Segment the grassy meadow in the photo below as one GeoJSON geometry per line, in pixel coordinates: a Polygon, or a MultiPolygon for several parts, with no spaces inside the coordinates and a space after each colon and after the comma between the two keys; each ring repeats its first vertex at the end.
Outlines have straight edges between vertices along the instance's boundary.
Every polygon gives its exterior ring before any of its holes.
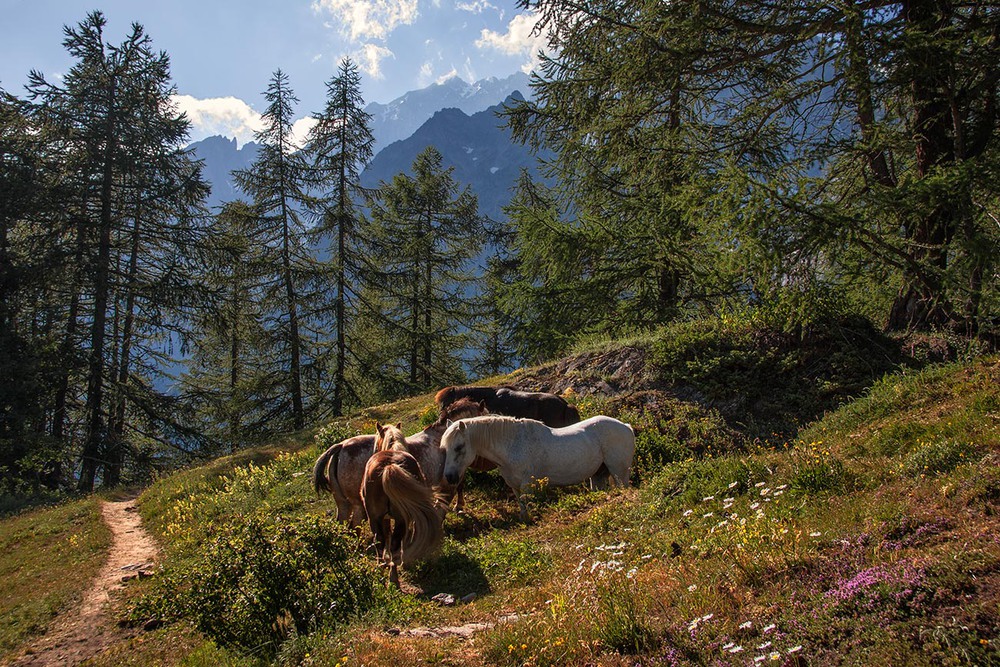
{"type": "MultiPolygon", "coordinates": [[[[538,487],[531,499],[531,522],[519,522],[516,505],[495,473],[472,475],[467,482],[467,512],[446,517],[446,540],[438,558],[403,573],[403,592],[388,587],[364,540],[335,523],[333,498],[315,495],[310,484],[311,463],[328,444],[373,428],[373,420],[398,421],[411,433],[434,418],[430,394],[360,412],[323,428],[161,478],[139,497],[141,515],[164,549],[159,576],[135,583],[116,607],[122,623],[139,629],[152,618],[159,623],[91,662],[95,665],[648,665],[1000,665],[1000,356],[977,356],[915,368],[886,353],[880,361],[865,341],[836,348],[740,328],[705,325],[634,343],[647,352],[642,383],[613,394],[577,395],[582,416],[613,413],[640,430],[633,488],[605,491],[538,487]],[[408,632],[417,626],[436,628],[483,623],[471,639],[408,632]],[[477,596],[469,603],[443,607],[430,599],[438,593],[477,596]]],[[[33,634],[80,590],[106,542],[91,499],[6,518],[0,524],[0,567],[14,587],[2,603],[4,620],[0,648],[8,652],[33,634]],[[53,565],[29,569],[43,550],[53,565]]]]}

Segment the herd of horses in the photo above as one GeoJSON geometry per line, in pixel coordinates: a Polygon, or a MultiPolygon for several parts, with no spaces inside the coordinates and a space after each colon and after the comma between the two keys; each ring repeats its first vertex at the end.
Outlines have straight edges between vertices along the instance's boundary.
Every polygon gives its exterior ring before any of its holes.
{"type": "Polygon", "coordinates": [[[358,529],[366,519],[373,535],[378,556],[389,569],[389,580],[399,585],[398,568],[429,557],[439,546],[444,536],[443,520],[454,499],[458,512],[464,509],[463,481],[466,470],[497,470],[518,499],[521,520],[528,520],[523,495],[535,482],[545,479],[551,486],[567,486],[591,480],[601,486],[610,478],[619,486],[628,486],[636,440],[632,427],[611,417],[597,416],[582,421],[576,408],[554,393],[524,392],[508,387],[463,386],[443,388],[435,396],[440,418],[419,432],[407,437],[397,425],[376,423],[376,434],[356,436],[333,445],[319,456],[313,468],[313,485],[317,493],[324,491],[333,494],[337,507],[337,519],[358,529]]]}

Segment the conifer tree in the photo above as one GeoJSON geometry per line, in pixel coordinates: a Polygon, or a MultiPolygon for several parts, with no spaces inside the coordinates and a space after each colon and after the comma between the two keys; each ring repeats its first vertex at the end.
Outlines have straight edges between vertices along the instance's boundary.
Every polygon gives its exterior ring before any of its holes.
{"type": "Polygon", "coordinates": [[[316,233],[330,239],[330,275],[334,296],[332,323],[335,334],[335,363],[330,411],[334,416],[342,413],[347,392],[346,371],[349,344],[348,337],[350,314],[358,308],[352,286],[359,283],[363,267],[359,257],[360,205],[365,201],[360,182],[360,171],[372,159],[374,139],[370,126],[371,118],[364,110],[357,65],[347,57],[340,64],[338,72],[327,84],[327,101],[323,111],[314,116],[316,122],[308,137],[308,148],[311,158],[311,184],[319,191],[313,205],[317,218],[316,233]]]}
{"type": "MultiPolygon", "coordinates": [[[[64,44],[76,62],[59,85],[48,82],[39,73],[31,73],[32,119],[44,130],[50,152],[58,155],[67,176],[63,206],[68,215],[59,234],[68,241],[65,257],[71,259],[63,331],[66,358],[76,346],[85,350],[85,413],[79,489],[91,490],[100,470],[107,485],[119,482],[124,461],[127,402],[137,408],[128,418],[129,428],[139,440],[166,442],[153,428],[176,428],[169,406],[136,371],[135,361],[165,335],[164,324],[172,307],[185,301],[183,293],[192,283],[184,278],[188,266],[183,259],[194,241],[190,217],[206,190],[198,167],[183,148],[189,124],[168,101],[173,92],[167,55],[153,50],[150,39],[137,23],[120,46],[104,43],[105,18],[95,11],[75,28],[66,28],[64,44]],[[147,321],[136,318],[139,310],[152,314],[147,321]],[[151,344],[140,348],[139,331],[151,344]],[[153,308],[141,308],[138,301],[144,300],[153,308]]],[[[71,388],[71,368],[67,365],[56,393],[54,436],[62,437],[71,388]]]]}
{"type": "Polygon", "coordinates": [[[264,283],[265,308],[269,313],[268,328],[274,337],[273,373],[284,377],[286,403],[290,413],[290,427],[298,429],[305,425],[307,408],[303,374],[307,366],[316,368],[307,343],[304,315],[311,314],[303,308],[315,308],[316,304],[304,294],[307,285],[315,280],[317,268],[306,238],[306,233],[301,216],[309,201],[306,191],[306,166],[303,154],[293,142],[294,104],[298,101],[290,87],[287,75],[279,69],[274,74],[264,95],[268,104],[262,116],[264,127],[254,135],[261,146],[257,159],[248,169],[234,172],[234,176],[241,189],[249,196],[258,215],[259,234],[267,254],[264,261],[270,265],[273,277],[264,283]]]}
{"type": "Polygon", "coordinates": [[[690,3],[602,1],[586,5],[562,0],[525,0],[521,6],[537,10],[552,47],[535,80],[536,103],[524,105],[510,118],[517,136],[559,153],[554,167],[568,179],[564,200],[596,214],[603,199],[613,220],[627,230],[663,218],[650,240],[666,247],[675,261],[692,248],[700,259],[689,266],[703,271],[701,235],[734,254],[758,247],[767,254],[748,273],[780,290],[804,272],[835,284],[855,278],[894,288],[881,314],[889,329],[924,328],[960,323],[975,330],[997,238],[980,202],[995,200],[992,145],[996,132],[998,30],[1000,16],[993,7],[922,0],[875,3],[833,2],[744,3],[730,0],[690,3]]]}
{"type": "Polygon", "coordinates": [[[441,153],[429,146],[417,156],[412,166],[412,176],[398,174],[391,183],[383,183],[372,206],[369,240],[372,260],[371,277],[382,300],[384,335],[405,345],[405,376],[399,380],[406,391],[423,390],[461,378],[463,356],[469,344],[468,334],[474,313],[470,288],[470,264],[480,250],[485,233],[475,195],[455,182],[451,169],[443,169],[441,153]]]}

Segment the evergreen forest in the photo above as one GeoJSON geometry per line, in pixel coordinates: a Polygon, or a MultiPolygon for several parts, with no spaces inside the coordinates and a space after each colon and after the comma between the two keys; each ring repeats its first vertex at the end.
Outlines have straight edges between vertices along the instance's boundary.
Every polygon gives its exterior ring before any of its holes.
{"type": "Polygon", "coordinates": [[[990,2],[888,1],[699,2],[520,0],[538,15],[549,45],[532,79],[532,95],[497,117],[525,144],[546,156],[543,182],[524,174],[501,221],[480,216],[475,195],[455,177],[433,147],[420,154],[409,171],[372,190],[360,187],[360,174],[374,155],[358,65],[346,58],[324,84],[327,100],[302,146],[292,137],[298,102],[290,78],[279,68],[261,86],[265,104],[256,162],[233,175],[244,197],[210,210],[201,164],[188,148],[191,121],[175,108],[169,56],[138,23],[114,41],[100,11],[64,28],[62,42],[74,65],[58,80],[33,71],[23,92],[0,89],[0,495],[11,500],[146,483],[162,471],[238,450],[372,405],[558,358],[591,341],[628,339],[699,318],[754,317],[796,340],[850,317],[893,335],[928,333],[995,346],[1000,314],[1000,148],[998,141],[1000,6],[990,2]]]}

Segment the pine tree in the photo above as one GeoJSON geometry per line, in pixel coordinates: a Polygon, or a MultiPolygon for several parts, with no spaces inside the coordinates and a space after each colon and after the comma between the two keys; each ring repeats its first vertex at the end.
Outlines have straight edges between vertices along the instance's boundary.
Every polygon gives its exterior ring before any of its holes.
{"type": "MultiPolygon", "coordinates": [[[[614,222],[629,231],[644,223],[654,230],[651,247],[663,246],[675,264],[692,249],[697,260],[679,264],[684,276],[706,271],[713,241],[724,243],[724,255],[760,247],[768,257],[748,272],[779,289],[793,283],[800,272],[831,282],[850,278],[849,272],[888,275],[899,289],[883,316],[890,328],[931,327],[965,319],[974,330],[991,254],[975,248],[991,239],[984,212],[971,202],[993,199],[995,187],[986,180],[996,122],[998,28],[1000,16],[992,7],[923,1],[872,4],[799,2],[761,4],[722,0],[696,3],[596,2],[581,11],[578,2],[542,0],[522,4],[539,11],[554,54],[543,61],[534,84],[538,103],[521,107],[510,119],[519,137],[558,151],[557,169],[569,180],[567,200],[593,215],[603,200],[614,222]],[[952,302],[965,300],[965,316],[952,302]]],[[[667,273],[661,281],[668,295],[675,281],[667,273]]]]}
{"type": "Polygon", "coordinates": [[[454,381],[462,376],[462,359],[468,348],[468,333],[474,313],[472,305],[470,263],[480,250],[485,231],[475,195],[455,182],[451,170],[443,168],[441,153],[429,146],[417,156],[412,166],[413,177],[399,173],[390,184],[383,183],[372,206],[370,230],[371,268],[369,276],[384,308],[381,319],[387,337],[406,342],[405,377],[398,379],[404,391],[422,390],[454,381]]]}
{"type": "MultiPolygon", "coordinates": [[[[150,39],[136,23],[123,43],[115,47],[104,42],[105,18],[95,11],[75,28],[66,28],[64,46],[77,61],[59,85],[48,83],[39,73],[31,73],[32,120],[45,130],[50,153],[57,154],[67,175],[63,205],[68,216],[57,233],[67,241],[65,256],[70,263],[63,333],[64,364],[78,345],[86,352],[85,426],[79,489],[91,490],[101,469],[107,485],[119,483],[124,462],[126,422],[138,439],[166,442],[151,426],[176,429],[169,400],[151,390],[151,381],[135,372],[139,352],[151,352],[153,345],[140,346],[139,331],[149,341],[162,340],[168,311],[185,301],[184,293],[193,284],[185,278],[185,259],[195,239],[190,217],[206,191],[199,168],[182,147],[190,124],[168,101],[173,92],[167,55],[153,51],[150,39]],[[151,313],[149,321],[136,318],[139,311],[151,313]],[[126,404],[137,407],[126,421],[126,404]],[[151,307],[138,306],[141,299],[151,307]]],[[[70,395],[75,391],[71,384],[72,366],[66,365],[56,392],[53,434],[63,438],[70,395]]]]}
{"type": "Polygon", "coordinates": [[[268,104],[262,116],[264,127],[255,136],[261,147],[256,161],[247,169],[234,172],[234,176],[241,189],[250,196],[259,218],[260,237],[267,252],[265,260],[273,269],[273,279],[265,285],[266,308],[271,313],[268,327],[275,337],[274,373],[284,375],[285,394],[290,408],[292,428],[299,429],[305,425],[307,411],[303,378],[305,367],[313,363],[302,326],[303,306],[310,303],[303,293],[305,286],[315,279],[318,270],[307,241],[301,214],[310,201],[306,191],[306,165],[302,154],[294,144],[292,132],[294,104],[298,101],[290,87],[287,75],[278,69],[274,74],[264,95],[268,104]]]}
{"type": "Polygon", "coordinates": [[[364,102],[360,92],[360,77],[356,64],[346,57],[341,63],[337,75],[327,83],[327,101],[323,112],[314,116],[316,122],[308,137],[308,150],[312,158],[310,183],[319,191],[314,203],[317,219],[316,231],[320,236],[331,238],[330,259],[334,297],[333,328],[336,333],[333,389],[330,409],[333,416],[342,414],[347,391],[346,372],[348,349],[349,313],[357,309],[356,297],[351,286],[358,284],[363,270],[356,237],[359,232],[360,208],[365,194],[360,185],[360,170],[372,159],[374,139],[370,126],[371,118],[364,110],[364,102]]]}

